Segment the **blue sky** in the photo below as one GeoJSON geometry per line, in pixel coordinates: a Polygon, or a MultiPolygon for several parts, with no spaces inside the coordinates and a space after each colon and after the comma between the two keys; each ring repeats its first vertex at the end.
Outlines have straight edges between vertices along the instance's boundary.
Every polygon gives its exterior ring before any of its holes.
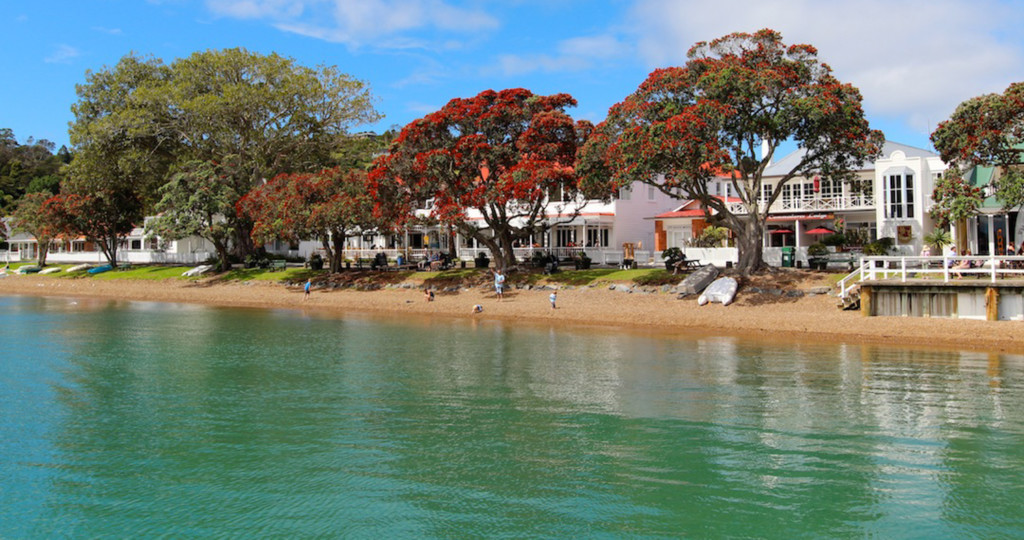
{"type": "Polygon", "coordinates": [[[444,105],[452,97],[468,97],[488,88],[526,87],[536,93],[568,92],[580,102],[571,114],[598,122],[655,68],[684,63],[686,50],[696,41],[768,27],[781,31],[787,43],[811,43],[840,79],[861,88],[869,121],[892,140],[929,149],[928,134],[965,98],[1000,91],[1024,76],[1024,0],[871,0],[854,2],[822,0],[753,1],[621,0],[61,0],[5,0],[0,3],[0,66],[6,78],[0,89],[0,127],[10,127],[22,143],[30,136],[65,145],[76,85],[85,81],[85,72],[113,65],[126,53],[151,55],[168,62],[201,50],[237,47],[289,56],[306,65],[331,64],[369,83],[385,119],[364,129],[378,130],[405,124],[444,105]]]}

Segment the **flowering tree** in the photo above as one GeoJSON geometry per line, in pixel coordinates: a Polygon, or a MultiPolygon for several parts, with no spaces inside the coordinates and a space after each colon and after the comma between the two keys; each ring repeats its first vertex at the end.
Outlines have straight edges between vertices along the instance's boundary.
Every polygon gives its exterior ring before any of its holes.
{"type": "Polygon", "coordinates": [[[343,247],[347,238],[380,228],[386,224],[379,214],[374,214],[375,203],[370,194],[365,171],[334,168],[321,171],[315,174],[280,175],[271,181],[252,190],[238,204],[238,212],[247,216],[253,221],[253,238],[258,244],[278,239],[296,240],[304,238],[319,238],[327,255],[330,271],[340,271],[343,260],[343,247]]]}
{"type": "Polygon", "coordinates": [[[941,123],[931,136],[932,141],[944,161],[962,166],[979,165],[995,166],[1000,168],[995,194],[997,200],[1009,209],[1024,205],[1024,81],[1010,85],[1003,94],[991,94],[975,97],[961,103],[954,112],[950,119],[941,123]]]}
{"type": "Polygon", "coordinates": [[[136,193],[129,189],[102,188],[97,184],[92,193],[84,194],[78,191],[62,189],[62,193],[50,198],[43,204],[42,211],[46,213],[55,230],[62,234],[83,236],[98,246],[111,266],[116,266],[118,245],[142,218],[141,204],[136,193]]]}
{"type": "Polygon", "coordinates": [[[807,153],[779,180],[778,187],[797,176],[813,175],[840,180],[851,178],[859,163],[879,155],[884,135],[869,128],[861,106],[862,97],[857,89],[836,79],[811,45],[783,45],[780,33],[766,29],[753,34],[736,33],[708,42],[699,42],[690,49],[686,66],[655,70],[626,100],[613,106],[583,150],[579,170],[590,179],[607,173],[618,186],[637,180],[653,185],[673,197],[698,199],[711,216],[734,233],[739,251],[738,269],[746,275],[763,267],[762,244],[768,207],[782,192],[777,188],[768,198],[768,205],[758,204],[762,197],[762,176],[780,143],[794,139],[807,153]],[[708,192],[708,180],[721,175],[728,177],[740,202],[739,209],[708,192]],[[764,141],[768,149],[758,158],[758,149],[764,141]]]}
{"type": "MultiPolygon", "coordinates": [[[[588,130],[585,121],[577,124],[563,110],[577,103],[567,93],[540,97],[523,88],[498,91],[487,90],[472,98],[452,100],[440,110],[405,126],[393,143],[389,153],[376,161],[370,175],[376,194],[388,193],[391,198],[411,200],[434,199],[431,217],[488,247],[498,268],[507,268],[515,263],[513,245],[517,240],[524,241],[550,227],[549,216],[566,223],[577,215],[583,200],[578,196],[579,186],[573,165],[581,139],[588,130]],[[479,214],[479,219],[470,219],[469,210],[479,214]]],[[[387,205],[393,202],[381,197],[382,203],[387,205]]]]}
{"type": "Polygon", "coordinates": [[[954,167],[949,169],[936,181],[932,195],[934,205],[930,211],[930,216],[937,222],[940,227],[948,227],[951,223],[956,226],[958,246],[962,251],[966,246],[966,219],[977,214],[984,199],[980,188],[972,186],[967,183],[958,169],[954,167]]]}
{"type": "Polygon", "coordinates": [[[56,237],[59,232],[57,225],[48,213],[42,211],[46,201],[52,197],[50,192],[27,193],[18,204],[12,216],[12,230],[16,232],[23,231],[33,236],[37,242],[37,263],[40,267],[45,266],[51,240],[56,237]]]}

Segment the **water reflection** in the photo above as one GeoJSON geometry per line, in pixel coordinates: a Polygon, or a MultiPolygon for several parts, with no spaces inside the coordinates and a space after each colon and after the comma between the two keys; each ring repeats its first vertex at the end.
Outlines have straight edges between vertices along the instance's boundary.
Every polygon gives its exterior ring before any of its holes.
{"type": "Polygon", "coordinates": [[[730,338],[668,339],[649,336],[444,320],[408,324],[368,318],[329,319],[284,311],[236,310],[140,303],[79,303],[56,299],[1,299],[0,338],[7,345],[0,402],[5,438],[0,447],[4,486],[18,486],[0,493],[0,536],[240,535],[539,536],[907,536],[1010,536],[1024,534],[1018,508],[1024,497],[1022,418],[1024,357],[837,344],[769,344],[730,338]]]}

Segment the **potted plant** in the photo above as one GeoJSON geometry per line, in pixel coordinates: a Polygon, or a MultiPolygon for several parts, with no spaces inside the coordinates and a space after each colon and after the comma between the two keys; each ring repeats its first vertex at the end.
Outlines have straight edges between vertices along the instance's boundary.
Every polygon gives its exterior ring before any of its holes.
{"type": "Polygon", "coordinates": [[[485,253],[480,251],[474,260],[475,268],[488,268],[490,263],[489,257],[485,253]]]}
{"type": "Polygon", "coordinates": [[[590,269],[592,261],[590,257],[582,250],[577,253],[575,260],[575,266],[577,270],[585,270],[590,269]]]}
{"type": "Polygon", "coordinates": [[[664,258],[666,270],[672,271],[676,263],[686,258],[680,247],[671,247],[666,249],[662,253],[663,260],[664,258]]]}
{"type": "Polygon", "coordinates": [[[310,269],[315,270],[322,270],[324,265],[324,261],[322,257],[319,253],[313,252],[309,257],[307,262],[310,269]]]}
{"type": "Polygon", "coordinates": [[[811,269],[823,270],[827,267],[829,249],[824,243],[818,242],[808,247],[808,262],[811,269]]]}
{"type": "Polygon", "coordinates": [[[925,244],[932,247],[934,254],[942,254],[945,247],[953,242],[949,231],[940,228],[936,228],[928,234],[924,236],[923,240],[925,244]]]}

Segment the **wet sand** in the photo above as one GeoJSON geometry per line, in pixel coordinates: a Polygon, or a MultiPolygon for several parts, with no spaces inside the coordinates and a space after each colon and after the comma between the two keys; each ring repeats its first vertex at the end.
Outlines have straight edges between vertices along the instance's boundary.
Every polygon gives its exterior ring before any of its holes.
{"type": "MultiPolygon", "coordinates": [[[[456,317],[535,324],[584,325],[614,331],[618,328],[652,332],[739,336],[757,339],[872,343],[1024,353],[1024,325],[1018,321],[988,321],[887,317],[863,317],[859,312],[838,310],[833,295],[789,296],[748,291],[755,284],[767,289],[777,277],[768,277],[741,290],[734,304],[698,306],[694,296],[681,300],[671,293],[609,290],[609,284],[559,289],[556,310],[549,306],[549,290],[511,289],[500,302],[488,285],[461,288],[456,292],[437,292],[434,301],[427,302],[420,288],[401,288],[396,285],[373,291],[316,287],[305,300],[301,284],[291,285],[269,282],[225,282],[212,279],[195,282],[176,280],[154,281],[73,279],[31,275],[0,278],[0,295],[84,297],[262,308],[283,308],[334,314],[357,312],[391,316],[456,317]],[[472,314],[473,305],[482,305],[483,313],[472,314]]],[[[784,289],[806,291],[825,284],[810,273],[786,275],[784,289]]],[[[420,283],[410,280],[408,286],[418,287],[420,283]]]]}

